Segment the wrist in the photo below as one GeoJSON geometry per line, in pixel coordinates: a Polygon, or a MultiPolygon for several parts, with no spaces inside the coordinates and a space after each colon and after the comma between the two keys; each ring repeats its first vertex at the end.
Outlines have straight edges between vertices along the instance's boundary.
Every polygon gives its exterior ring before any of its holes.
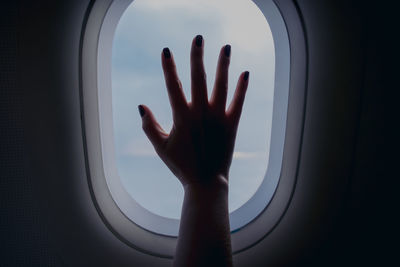
{"type": "Polygon", "coordinates": [[[226,176],[222,175],[217,175],[214,177],[205,177],[201,179],[188,179],[189,181],[191,180],[191,182],[184,184],[183,183],[184,191],[186,192],[190,191],[206,193],[211,193],[211,192],[228,194],[229,188],[228,178],[226,176]]]}
{"type": "Polygon", "coordinates": [[[222,179],[219,181],[215,181],[208,183],[192,183],[184,185],[184,200],[183,209],[189,207],[195,213],[199,213],[205,216],[215,216],[212,214],[228,214],[228,184],[227,180],[222,179]]]}

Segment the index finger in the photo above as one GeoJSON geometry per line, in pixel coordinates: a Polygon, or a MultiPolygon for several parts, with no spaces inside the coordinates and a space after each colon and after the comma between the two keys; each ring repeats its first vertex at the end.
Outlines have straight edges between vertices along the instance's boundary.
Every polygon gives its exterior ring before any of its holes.
{"type": "Polygon", "coordinates": [[[249,73],[250,72],[246,71],[240,75],[236,90],[232,101],[228,109],[227,113],[228,117],[230,117],[232,121],[234,126],[237,127],[241,114],[244,101],[248,85],[249,79],[249,73]]]}
{"type": "Polygon", "coordinates": [[[175,64],[172,53],[170,52],[169,48],[164,48],[162,54],[162,65],[167,89],[172,110],[174,117],[180,112],[184,110],[187,106],[186,99],[182,87],[182,85],[178,77],[175,64]]]}

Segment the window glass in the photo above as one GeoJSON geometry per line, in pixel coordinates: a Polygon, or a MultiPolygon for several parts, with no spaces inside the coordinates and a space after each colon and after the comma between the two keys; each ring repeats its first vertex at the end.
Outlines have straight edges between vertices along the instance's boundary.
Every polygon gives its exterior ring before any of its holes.
{"type": "Polygon", "coordinates": [[[180,218],[180,211],[183,199],[183,189],[179,182],[159,158],[141,128],[141,120],[137,110],[138,104],[145,104],[151,108],[157,119],[167,132],[172,127],[172,116],[161,68],[161,52],[164,47],[169,47],[175,58],[179,75],[185,91],[186,98],[190,100],[190,51],[191,41],[195,35],[202,34],[205,40],[205,65],[207,73],[209,96],[213,85],[217,60],[220,48],[227,43],[232,45],[232,54],[230,70],[228,103],[232,96],[240,73],[245,70],[249,70],[251,74],[250,83],[239,127],[233,160],[230,171],[229,211],[234,211],[251,198],[263,180],[268,165],[274,85],[275,59],[272,35],[265,17],[254,3],[248,0],[135,0],[127,9],[121,18],[115,33],[112,55],[112,99],[116,162],[119,176],[127,192],[143,207],[156,214],[171,218],[180,218]]]}

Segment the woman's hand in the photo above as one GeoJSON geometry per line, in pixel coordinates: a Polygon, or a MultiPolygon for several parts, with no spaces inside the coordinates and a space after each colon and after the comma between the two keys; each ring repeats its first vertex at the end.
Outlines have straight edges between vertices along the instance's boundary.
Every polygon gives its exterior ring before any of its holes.
{"type": "Polygon", "coordinates": [[[143,122],[143,129],[160,157],[181,182],[184,186],[198,184],[202,185],[211,183],[228,184],[228,175],[234,149],[235,138],[248,83],[249,72],[245,72],[240,75],[234,97],[227,111],[226,104],[228,85],[228,71],[230,60],[231,48],[229,44],[222,48],[219,57],[214,87],[211,99],[208,101],[206,75],[203,62],[203,56],[204,42],[202,36],[198,35],[193,39],[191,51],[191,90],[192,100],[189,104],[185,98],[180,81],[177,74],[173,56],[168,48],[164,48],[162,55],[162,65],[173,115],[173,127],[169,134],[164,131],[157,122],[149,108],[143,105],[138,106],[143,122]]]}
{"type": "Polygon", "coordinates": [[[139,109],[143,122],[143,129],[160,157],[183,184],[185,193],[182,211],[178,241],[174,261],[174,266],[232,266],[232,258],[229,225],[228,196],[228,175],[234,149],[235,137],[248,83],[249,72],[243,72],[239,78],[234,98],[226,111],[226,102],[228,86],[228,71],[230,60],[231,48],[228,44],[221,49],[212,97],[208,101],[206,77],[203,62],[203,51],[204,45],[203,38],[199,35],[192,41],[191,58],[191,88],[192,102],[188,103],[185,98],[172,55],[168,48],[164,49],[162,55],[162,63],[165,79],[173,114],[173,126],[171,131],[168,135],[156,121],[149,108],[140,104],[139,109]]]}

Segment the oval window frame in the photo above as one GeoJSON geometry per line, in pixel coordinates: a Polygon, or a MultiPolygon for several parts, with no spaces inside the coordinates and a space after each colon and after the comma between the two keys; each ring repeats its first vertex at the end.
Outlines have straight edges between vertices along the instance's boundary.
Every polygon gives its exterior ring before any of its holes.
{"type": "MultiPolygon", "coordinates": [[[[94,2],[88,15],[81,45],[81,82],[83,127],[89,186],[94,203],[104,222],[113,233],[130,246],[149,254],[169,258],[173,257],[180,221],[159,216],[146,210],[133,200],[116,177],[117,173],[114,161],[112,128],[106,125],[112,125],[111,86],[111,54],[114,31],[122,14],[133,0],[102,0],[94,2]],[[132,210],[137,214],[132,217],[127,210],[132,210]]],[[[287,179],[282,181],[285,152],[289,150],[300,151],[301,124],[293,122],[293,127],[289,127],[289,103],[292,98],[288,93],[293,91],[293,79],[305,80],[304,71],[306,70],[304,58],[298,58],[295,70],[299,75],[293,76],[293,41],[289,38],[294,36],[300,46],[295,49],[306,51],[305,41],[298,11],[292,2],[278,4],[271,0],[253,0],[268,20],[274,40],[276,61],[273,117],[271,138],[270,158],[266,175],[274,179],[264,179],[258,190],[248,202],[230,214],[233,253],[237,253],[251,247],[270,232],[283,215],[294,189],[296,173],[291,168],[287,179]],[[288,25],[281,12],[283,5],[291,17],[291,27],[301,29],[299,33],[290,34],[288,25]],[[283,201],[273,205],[279,198],[277,193],[283,187],[283,201]],[[288,138],[288,128],[295,128],[291,132],[292,138],[288,138]],[[275,160],[271,159],[271,155],[275,155],[275,160]],[[270,186],[274,182],[279,186],[270,186]],[[302,71],[297,65],[304,67],[302,71]],[[265,219],[266,213],[271,215],[265,219]],[[288,139],[292,141],[289,145],[288,139]]],[[[297,120],[303,122],[303,109],[305,96],[300,93],[305,91],[305,87],[294,94],[301,103],[295,107],[297,120]]],[[[294,153],[288,162],[297,167],[298,153],[294,153]]]]}

